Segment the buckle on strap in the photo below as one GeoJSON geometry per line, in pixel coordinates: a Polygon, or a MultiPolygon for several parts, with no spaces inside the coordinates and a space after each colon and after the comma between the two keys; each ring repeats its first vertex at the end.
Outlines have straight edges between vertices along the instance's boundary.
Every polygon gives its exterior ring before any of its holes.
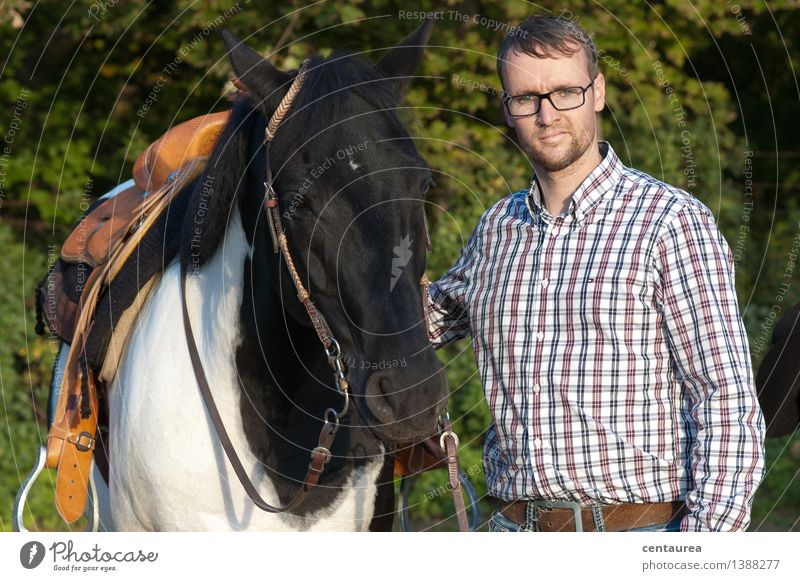
{"type": "Polygon", "coordinates": [[[74,440],[70,439],[69,441],[75,445],[78,450],[82,452],[86,452],[90,450],[94,447],[94,438],[89,432],[83,431],[76,435],[74,440]]]}
{"type": "Polygon", "coordinates": [[[543,510],[563,509],[572,510],[575,524],[575,532],[583,532],[582,514],[583,508],[580,504],[574,502],[566,501],[529,500],[527,505],[532,509],[535,516],[537,525],[539,525],[540,516],[538,511],[543,510]]]}

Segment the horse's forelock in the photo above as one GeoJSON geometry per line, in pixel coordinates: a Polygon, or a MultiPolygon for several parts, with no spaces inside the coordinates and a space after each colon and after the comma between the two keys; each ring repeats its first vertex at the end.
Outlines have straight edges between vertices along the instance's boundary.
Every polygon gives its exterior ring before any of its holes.
{"type": "Polygon", "coordinates": [[[398,96],[394,91],[394,86],[386,80],[378,67],[360,55],[351,52],[339,50],[326,59],[318,56],[311,58],[306,79],[277,135],[274,150],[277,158],[289,158],[318,142],[328,140],[329,128],[344,120],[352,119],[355,127],[362,125],[366,128],[374,125],[374,118],[359,115],[365,112],[365,106],[378,111],[388,121],[393,133],[400,134],[405,132],[396,112],[398,96]]]}

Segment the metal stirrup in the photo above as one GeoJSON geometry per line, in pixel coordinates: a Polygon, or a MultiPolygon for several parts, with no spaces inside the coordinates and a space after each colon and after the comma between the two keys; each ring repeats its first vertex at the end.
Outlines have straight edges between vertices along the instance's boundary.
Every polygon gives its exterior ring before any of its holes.
{"type": "MultiPolygon", "coordinates": [[[[24,517],[23,513],[28,495],[33,485],[45,468],[46,450],[45,446],[40,446],[38,452],[35,466],[26,478],[18,492],[13,506],[12,521],[12,530],[15,532],[31,532],[24,526],[24,517]]],[[[89,473],[89,492],[91,496],[92,515],[88,525],[85,532],[97,532],[99,529],[99,512],[97,491],[94,480],[94,460],[92,460],[89,473]]]]}

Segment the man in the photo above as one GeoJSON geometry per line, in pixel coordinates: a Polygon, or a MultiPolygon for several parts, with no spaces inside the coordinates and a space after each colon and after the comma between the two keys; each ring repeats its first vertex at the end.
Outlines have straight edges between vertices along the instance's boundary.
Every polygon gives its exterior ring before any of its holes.
{"type": "Polygon", "coordinates": [[[484,462],[489,492],[504,503],[490,521],[490,530],[638,530],[733,531],[747,528],[754,491],[763,474],[763,421],[754,390],[747,338],[737,306],[731,253],[708,208],[688,193],[623,165],[609,144],[597,141],[596,113],[604,109],[605,83],[597,68],[597,51],[591,38],[576,24],[548,17],[532,17],[505,40],[498,54],[498,72],[505,90],[502,99],[507,121],[536,172],[529,188],[502,199],[485,213],[454,266],[429,289],[430,337],[437,347],[470,334],[493,421],[484,444],[484,462]]]}

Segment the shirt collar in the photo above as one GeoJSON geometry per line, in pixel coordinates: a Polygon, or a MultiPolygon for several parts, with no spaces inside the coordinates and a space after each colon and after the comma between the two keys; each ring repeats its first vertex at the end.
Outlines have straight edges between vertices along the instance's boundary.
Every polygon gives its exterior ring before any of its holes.
{"type": "MultiPolygon", "coordinates": [[[[597,166],[579,185],[571,197],[566,216],[572,216],[579,224],[588,213],[604,195],[615,187],[621,179],[624,167],[609,143],[601,140],[598,144],[601,160],[597,166]]],[[[534,174],[526,198],[526,204],[531,214],[547,212],[542,203],[538,180],[534,174]]]]}

